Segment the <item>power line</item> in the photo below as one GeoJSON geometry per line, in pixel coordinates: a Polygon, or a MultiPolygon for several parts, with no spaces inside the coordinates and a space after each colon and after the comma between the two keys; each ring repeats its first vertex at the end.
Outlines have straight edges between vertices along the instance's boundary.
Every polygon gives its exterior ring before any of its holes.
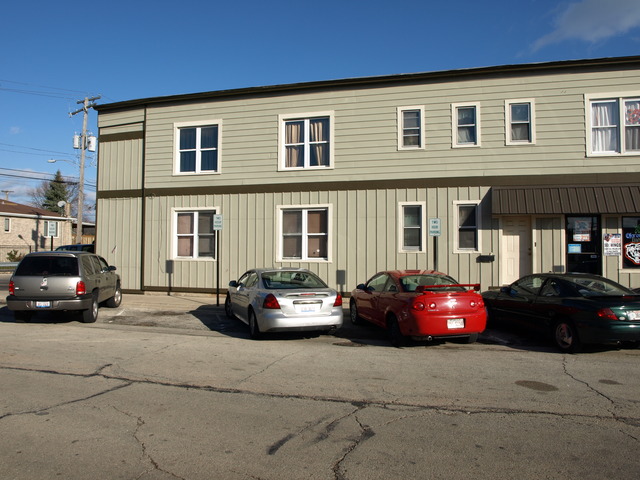
{"type": "Polygon", "coordinates": [[[0,86],[0,90],[9,92],[29,95],[42,96],[54,98],[59,98],[69,100],[73,100],[73,96],[83,92],[77,90],[65,89],[60,88],[15,81],[4,79],[0,79],[1,82],[29,87],[33,87],[45,90],[38,90],[15,88],[11,88],[0,86]]]}

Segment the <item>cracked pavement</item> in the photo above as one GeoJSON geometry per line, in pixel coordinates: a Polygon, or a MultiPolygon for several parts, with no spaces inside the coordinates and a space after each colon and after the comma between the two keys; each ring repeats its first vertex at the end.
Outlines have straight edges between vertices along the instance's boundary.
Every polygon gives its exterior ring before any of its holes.
{"type": "Polygon", "coordinates": [[[602,349],[580,355],[561,355],[550,349],[491,344],[464,345],[451,343],[395,349],[375,341],[361,341],[358,348],[344,348],[344,340],[335,337],[283,338],[257,342],[218,332],[186,332],[118,325],[85,325],[77,323],[27,324],[0,322],[0,461],[5,479],[89,478],[162,479],[319,479],[338,480],[414,478],[636,479],[640,471],[640,377],[640,350],[602,349]]]}

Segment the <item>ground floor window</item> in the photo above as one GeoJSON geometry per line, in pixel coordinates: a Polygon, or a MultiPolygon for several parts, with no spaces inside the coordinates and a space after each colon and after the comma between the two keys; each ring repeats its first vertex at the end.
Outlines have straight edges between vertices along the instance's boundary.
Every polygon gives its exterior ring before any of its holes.
{"type": "Polygon", "coordinates": [[[11,229],[11,225],[10,218],[5,218],[4,221],[4,232],[8,233],[11,229]]]}
{"type": "Polygon", "coordinates": [[[623,259],[623,268],[631,268],[636,269],[640,268],[640,217],[623,217],[622,222],[622,237],[623,259]]]}
{"type": "Polygon", "coordinates": [[[478,203],[455,202],[456,212],[456,224],[457,228],[456,237],[456,251],[460,253],[467,252],[476,252],[480,250],[479,243],[479,207],[478,203]]]}
{"type": "Polygon", "coordinates": [[[329,207],[280,207],[281,236],[280,243],[280,260],[328,260],[329,256],[329,207]]]}
{"type": "Polygon", "coordinates": [[[424,251],[424,206],[420,203],[400,203],[400,252],[420,252],[424,251]]]}
{"type": "Polygon", "coordinates": [[[213,225],[215,210],[200,210],[198,211],[179,211],[175,212],[175,230],[176,234],[175,241],[174,258],[215,258],[215,250],[216,240],[213,225]]]}

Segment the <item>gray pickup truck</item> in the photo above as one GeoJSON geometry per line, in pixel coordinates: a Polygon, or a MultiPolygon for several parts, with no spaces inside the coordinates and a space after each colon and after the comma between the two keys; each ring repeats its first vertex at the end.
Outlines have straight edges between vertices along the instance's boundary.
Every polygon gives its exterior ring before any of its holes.
{"type": "Polygon", "coordinates": [[[6,298],[7,305],[17,320],[29,321],[34,313],[52,311],[80,311],[82,322],[91,323],[97,321],[99,304],[104,302],[108,307],[115,308],[120,305],[122,298],[120,278],[115,272],[116,267],[110,265],[100,256],[87,252],[53,251],[31,253],[25,256],[18,265],[9,283],[9,294],[6,298]]]}

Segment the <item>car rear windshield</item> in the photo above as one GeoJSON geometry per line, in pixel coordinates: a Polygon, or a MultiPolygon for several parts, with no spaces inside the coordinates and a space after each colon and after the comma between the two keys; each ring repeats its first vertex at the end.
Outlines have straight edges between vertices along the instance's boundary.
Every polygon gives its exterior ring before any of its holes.
{"type": "Polygon", "coordinates": [[[410,292],[415,292],[418,287],[421,286],[428,287],[423,290],[431,290],[436,292],[441,291],[466,291],[464,287],[457,286],[445,287],[440,287],[429,289],[428,286],[447,285],[458,285],[458,282],[451,277],[444,275],[438,275],[420,274],[418,275],[409,275],[401,277],[400,281],[405,291],[410,292]]]}
{"type": "Polygon", "coordinates": [[[572,278],[570,281],[579,294],[584,297],[603,296],[616,296],[635,295],[635,293],[623,286],[604,278],[600,279],[588,278],[572,278]]]}
{"type": "Polygon", "coordinates": [[[287,289],[310,288],[328,288],[326,284],[318,277],[311,272],[289,271],[274,271],[262,273],[262,278],[265,289],[287,289]]]}
{"type": "Polygon", "coordinates": [[[73,257],[47,256],[36,256],[32,257],[25,257],[18,266],[15,272],[15,276],[77,276],[79,273],[77,258],[73,257]]]}

